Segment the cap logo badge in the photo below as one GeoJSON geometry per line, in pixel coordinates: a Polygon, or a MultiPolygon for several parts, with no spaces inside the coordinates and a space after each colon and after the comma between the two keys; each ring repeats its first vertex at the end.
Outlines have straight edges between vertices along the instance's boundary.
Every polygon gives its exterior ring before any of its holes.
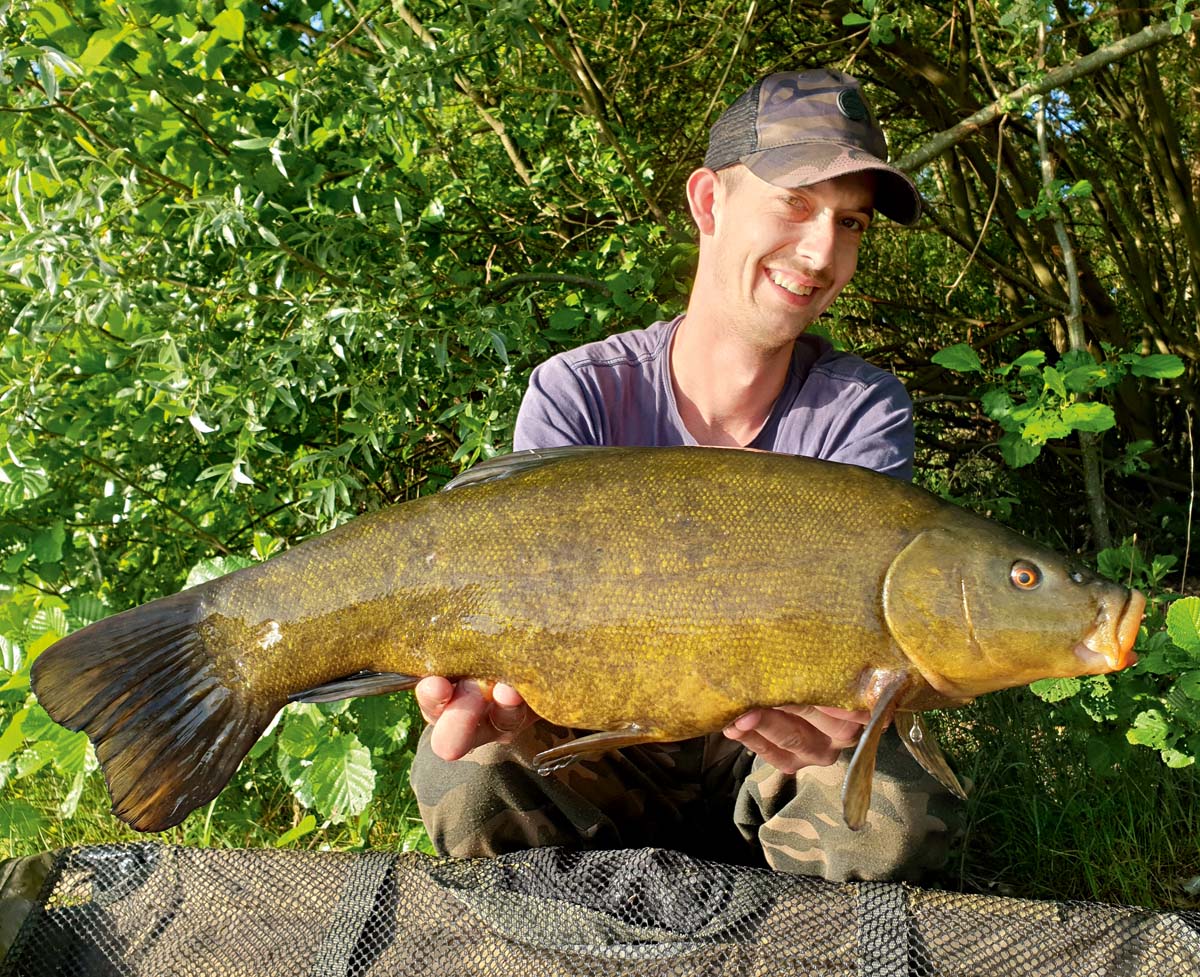
{"type": "Polygon", "coordinates": [[[847,88],[840,92],[837,99],[838,107],[842,114],[853,122],[866,122],[869,118],[869,112],[857,89],[847,88]]]}

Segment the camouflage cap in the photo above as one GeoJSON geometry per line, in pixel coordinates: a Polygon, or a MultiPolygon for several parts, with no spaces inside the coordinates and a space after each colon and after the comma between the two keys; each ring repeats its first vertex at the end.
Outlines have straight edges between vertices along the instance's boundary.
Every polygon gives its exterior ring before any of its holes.
{"type": "Polygon", "coordinates": [[[772,74],[755,83],[726,110],[711,129],[704,165],[714,171],[741,162],[760,178],[781,187],[804,186],[849,173],[872,171],[878,174],[875,208],[901,225],[911,225],[920,217],[922,203],[915,185],[905,173],[887,164],[886,140],[862,94],[857,80],[844,72],[822,69],[772,74]]]}

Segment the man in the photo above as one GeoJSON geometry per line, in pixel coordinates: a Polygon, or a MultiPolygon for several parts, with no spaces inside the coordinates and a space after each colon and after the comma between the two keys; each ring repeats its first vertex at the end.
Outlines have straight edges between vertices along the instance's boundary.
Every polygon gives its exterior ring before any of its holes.
{"type": "MultiPolygon", "coordinates": [[[[518,417],[513,449],[570,445],[717,445],[755,448],[832,459],[911,478],[913,446],[911,402],[897,378],[804,333],[854,275],[860,242],[876,211],[909,225],[920,216],[920,198],[910,178],[886,164],[886,144],[853,78],[838,71],[771,74],[744,93],[713,126],[704,165],[687,180],[687,199],[701,242],[696,277],[684,316],[560,354],[535,369],[518,417]]],[[[845,749],[855,743],[868,714],[799,704],[751,711],[721,733],[685,743],[631,747],[541,777],[529,769],[529,757],[573,735],[533,717],[515,689],[428,677],[417,688],[418,701],[429,723],[412,770],[413,786],[436,848],[457,856],[491,855],[532,846],[606,847],[665,846],[728,861],[764,861],[773,868],[835,878],[909,877],[944,858],[946,826],[933,809],[946,804],[945,792],[904,753],[894,735],[881,751],[871,818],[863,832],[851,833],[841,820],[840,795],[845,749]]]]}

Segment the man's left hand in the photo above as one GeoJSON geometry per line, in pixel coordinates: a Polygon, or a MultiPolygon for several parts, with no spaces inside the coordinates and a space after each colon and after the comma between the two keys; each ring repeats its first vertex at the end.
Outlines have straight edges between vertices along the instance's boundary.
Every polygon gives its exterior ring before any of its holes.
{"type": "Polygon", "coordinates": [[[868,712],[844,710],[832,707],[786,705],[773,708],[753,710],[743,715],[723,731],[726,736],[740,743],[775,768],[785,773],[792,774],[807,766],[828,766],[836,762],[842,750],[855,745],[870,717],[868,712]]]}

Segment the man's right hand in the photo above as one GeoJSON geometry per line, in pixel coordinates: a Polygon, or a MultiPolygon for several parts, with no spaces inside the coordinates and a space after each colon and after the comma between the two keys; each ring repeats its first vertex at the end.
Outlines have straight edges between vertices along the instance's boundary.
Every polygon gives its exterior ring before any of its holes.
{"type": "Polygon", "coordinates": [[[441,676],[424,677],[414,689],[420,711],[432,729],[430,745],[435,755],[448,761],[460,759],[477,747],[492,742],[508,743],[539,718],[527,705],[517,690],[505,684],[482,683],[467,679],[453,682],[441,676]]]}

